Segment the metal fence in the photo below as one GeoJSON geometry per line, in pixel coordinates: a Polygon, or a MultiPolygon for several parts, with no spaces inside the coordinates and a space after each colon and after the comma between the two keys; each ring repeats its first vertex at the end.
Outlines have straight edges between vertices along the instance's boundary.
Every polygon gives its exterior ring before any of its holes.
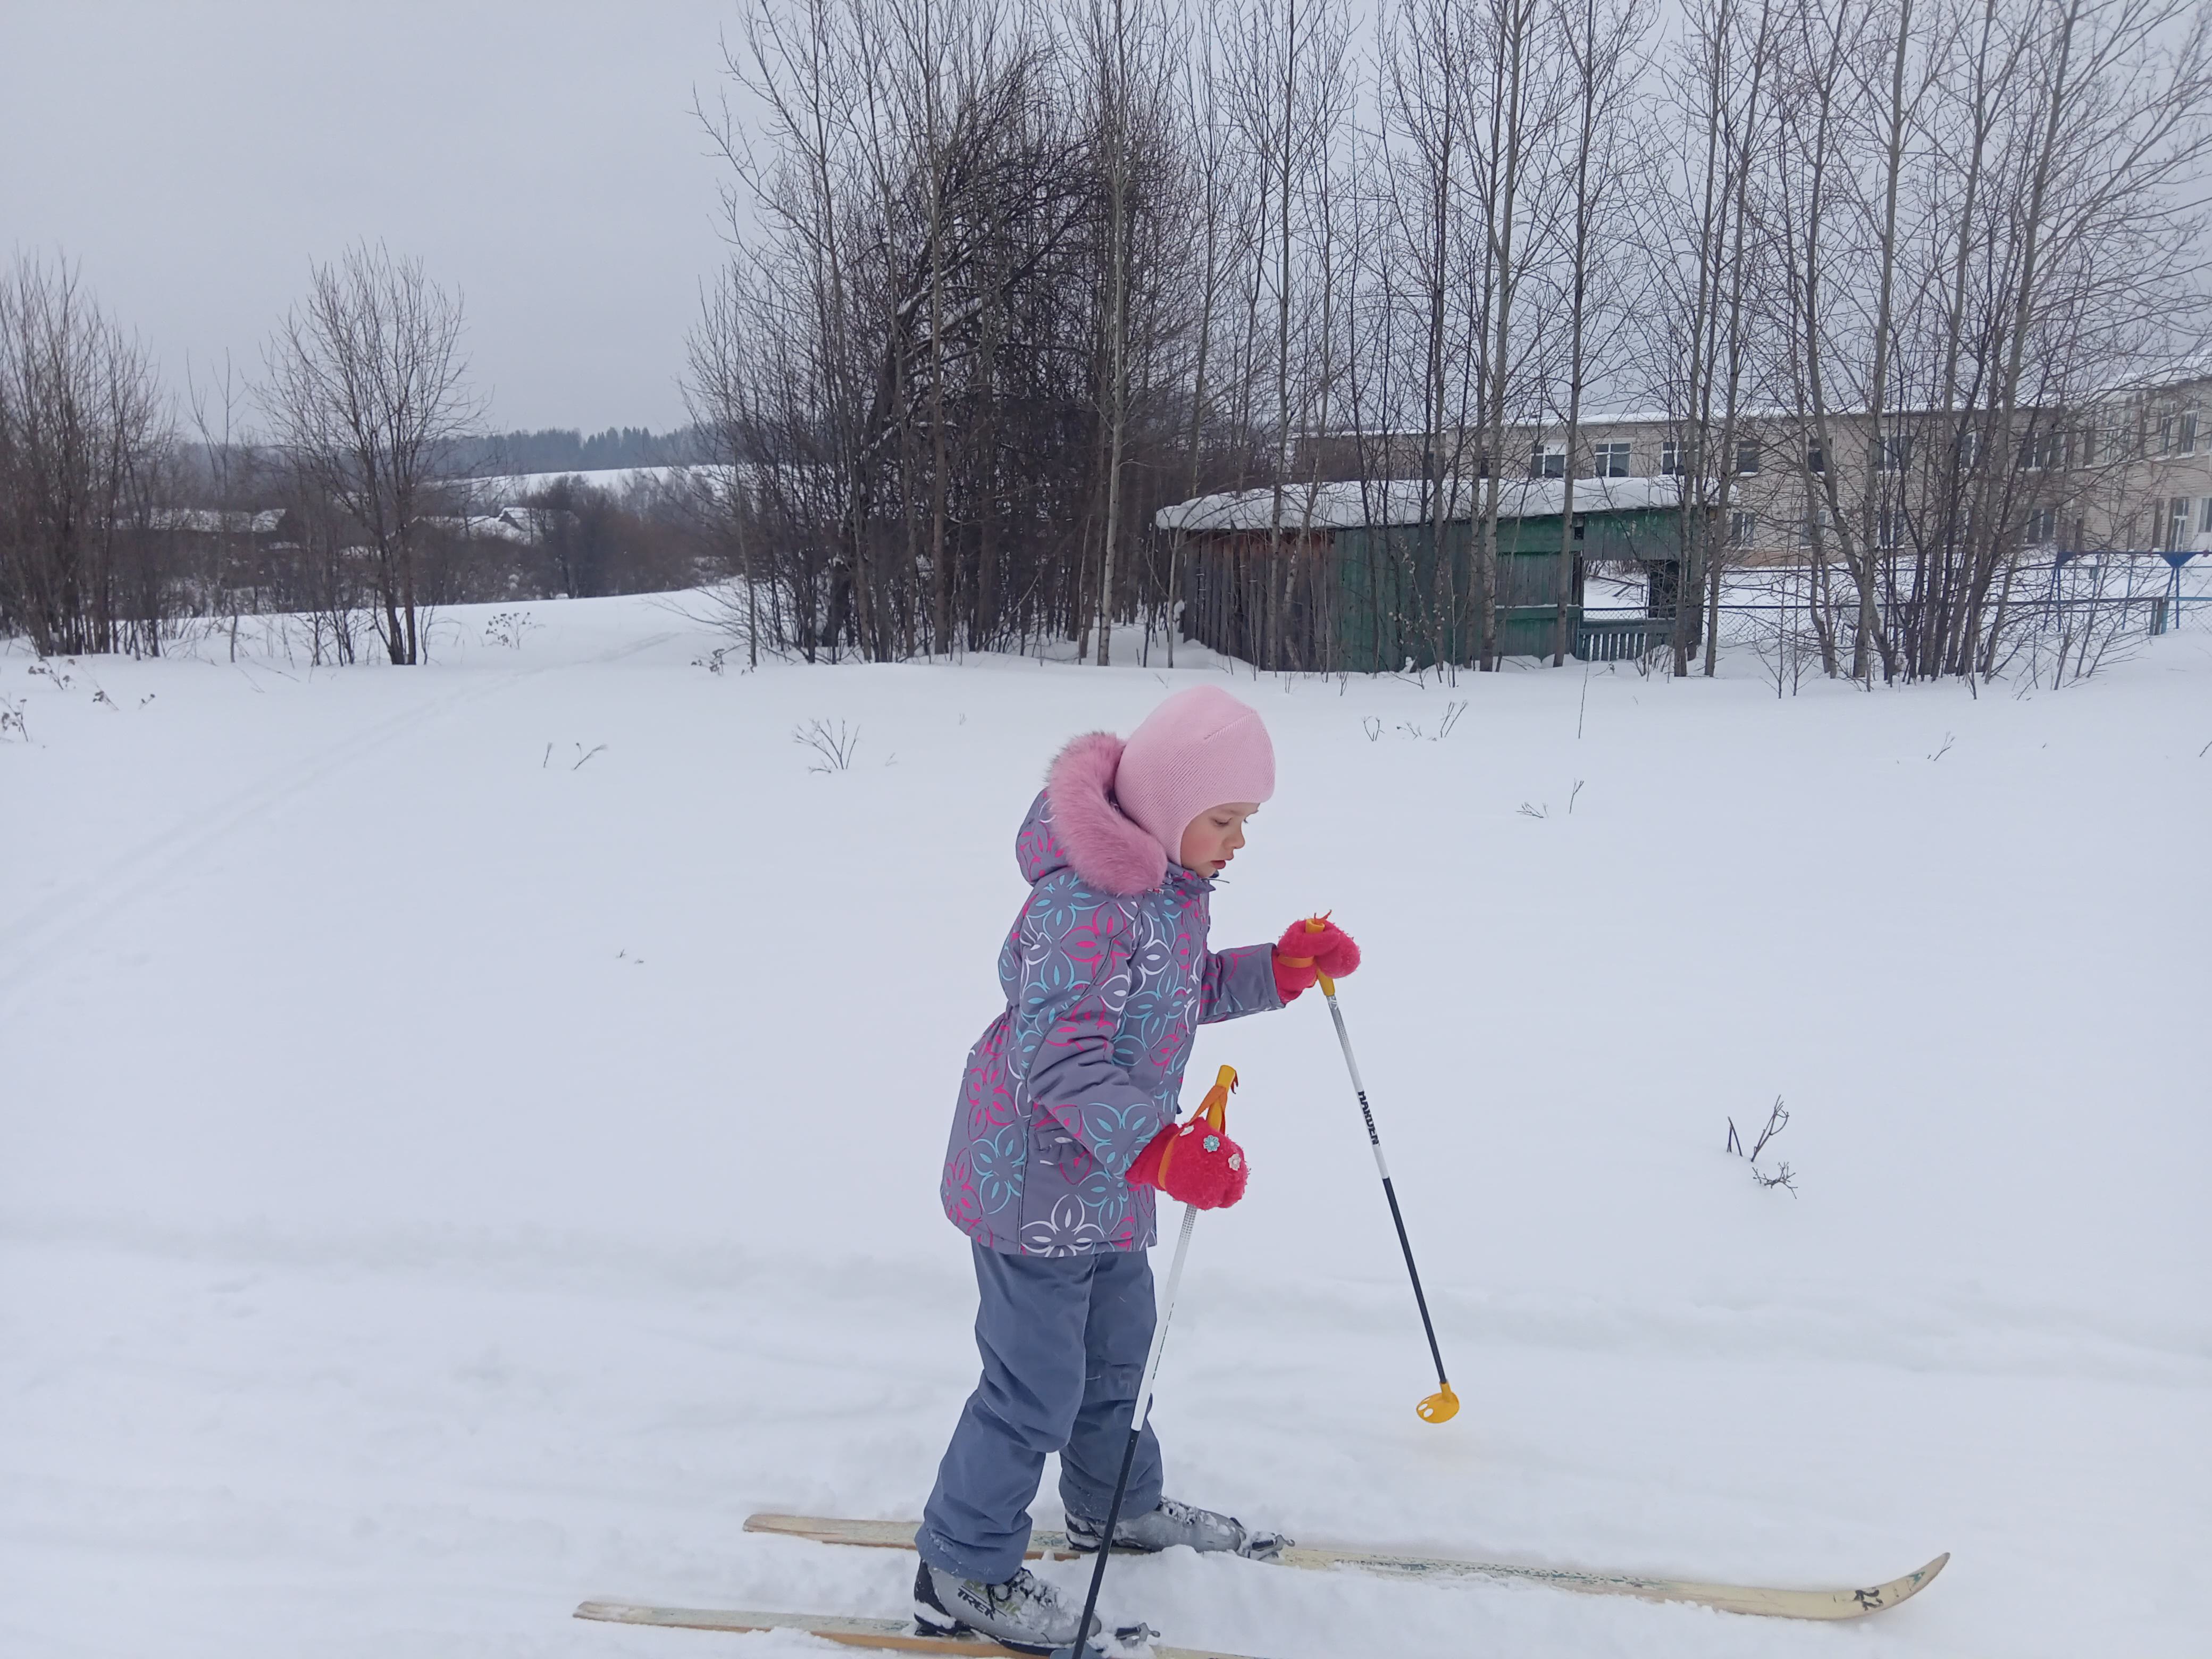
{"type": "MultiPolygon", "coordinates": [[[[2015,569],[2003,607],[2003,646],[2027,650],[2093,641],[2100,651],[2187,626],[2212,626],[2212,556],[2193,568],[2187,556],[2136,550],[2068,556],[2015,569]]],[[[1794,633],[1814,635],[1816,604],[1809,568],[1774,566],[1731,571],[1723,580],[1719,611],[1721,644],[1771,652],[1794,633]]],[[[1652,610],[1640,579],[1593,575],[1573,653],[1580,659],[1603,662],[1638,659],[1670,641],[1671,613],[1652,610]]],[[[1831,571],[1822,607],[1828,627],[1848,646],[1857,626],[1857,596],[1831,571]]],[[[1887,595],[1878,607],[1882,625],[1893,639],[1903,632],[1911,599],[1887,595]]]]}

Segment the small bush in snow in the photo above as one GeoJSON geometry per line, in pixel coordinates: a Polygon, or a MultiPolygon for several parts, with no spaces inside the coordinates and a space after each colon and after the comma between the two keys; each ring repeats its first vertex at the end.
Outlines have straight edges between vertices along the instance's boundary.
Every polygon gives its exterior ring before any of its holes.
{"type": "Polygon", "coordinates": [[[809,766],[809,772],[826,774],[849,770],[860,733],[858,726],[848,729],[842,720],[833,727],[827,720],[814,719],[794,728],[793,741],[812,750],[820,759],[809,766]]]}
{"type": "Polygon", "coordinates": [[[527,612],[501,611],[488,618],[483,632],[484,643],[519,649],[527,632],[540,628],[527,612]]]}
{"type": "MultiPolygon", "coordinates": [[[[1448,737],[1468,705],[1464,700],[1448,701],[1434,736],[1427,739],[1433,742],[1440,742],[1448,737]]],[[[1405,721],[1395,728],[1409,738],[1418,740],[1427,735],[1420,724],[1405,721]]]]}
{"type": "MultiPolygon", "coordinates": [[[[1517,814],[1538,820],[1548,819],[1549,815],[1548,801],[1540,805],[1525,801],[1517,809],[1517,814]]],[[[1573,782],[1566,811],[1568,815],[1572,815],[1577,799],[1587,781],[1577,778],[1573,782]]]]}
{"type": "Polygon", "coordinates": [[[1778,1096],[1767,1121],[1749,1148],[1746,1149],[1731,1117],[1728,1120],[1728,1151],[1747,1160],[1755,1182],[1762,1187],[1787,1188],[1795,1197],[1794,1173],[1787,1161],[1778,1162],[1771,1174],[1760,1168],[1759,1160],[1765,1147],[1790,1122],[1790,1115],[1781,1097],[1778,1096]]]}

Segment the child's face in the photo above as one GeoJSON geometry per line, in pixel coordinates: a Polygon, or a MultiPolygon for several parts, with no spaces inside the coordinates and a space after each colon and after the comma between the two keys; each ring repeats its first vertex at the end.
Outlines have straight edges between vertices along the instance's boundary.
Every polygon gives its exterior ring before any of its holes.
{"type": "Polygon", "coordinates": [[[1231,803],[1215,806],[1199,815],[1184,829],[1177,862],[1197,874],[1209,878],[1218,875],[1245,843],[1244,827],[1247,820],[1259,810],[1257,803],[1231,803]]]}

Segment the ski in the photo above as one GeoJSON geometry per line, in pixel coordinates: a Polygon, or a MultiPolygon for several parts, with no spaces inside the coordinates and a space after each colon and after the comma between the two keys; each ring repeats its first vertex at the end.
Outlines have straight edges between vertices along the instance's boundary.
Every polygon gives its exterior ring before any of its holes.
{"type": "MultiPolygon", "coordinates": [[[[985,1659],[1032,1659],[1000,1644],[978,1637],[944,1637],[919,1634],[912,1620],[863,1619],[795,1613],[673,1607],[589,1600],[577,1607],[574,1617],[599,1621],[731,1632],[763,1632],[776,1629],[799,1632],[854,1647],[889,1651],[981,1656],[985,1659]]],[[[1154,1659],[1245,1659],[1216,1650],[1154,1645],[1149,1649],[1154,1659]]]]}
{"type": "MultiPolygon", "coordinates": [[[[1310,1570],[1347,1568],[1395,1577],[1435,1581],[1463,1578],[1505,1579],[1534,1583],[1577,1593],[1630,1596],[1656,1601],[1688,1602],[1742,1614],[1818,1620],[1851,1620],[1897,1605],[1926,1587],[1948,1563],[1948,1551],[1912,1572],[1874,1586],[1832,1589],[1791,1589],[1709,1583],[1675,1579],[1359,1550],[1291,1546],[1272,1559],[1272,1564],[1310,1570]]],[[[916,1522],[755,1514],[745,1522],[745,1530],[838,1545],[911,1550],[916,1522]]],[[[1077,1555],[1062,1533],[1040,1529],[1032,1534],[1030,1559],[1061,1559],[1077,1555]]]]}

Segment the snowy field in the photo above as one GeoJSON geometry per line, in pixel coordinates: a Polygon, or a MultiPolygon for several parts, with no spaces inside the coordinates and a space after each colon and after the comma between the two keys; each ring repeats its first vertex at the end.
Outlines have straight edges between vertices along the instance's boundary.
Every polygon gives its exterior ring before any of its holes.
{"type": "Polygon", "coordinates": [[[465,487],[471,501],[481,510],[489,510],[521,501],[567,479],[618,495],[639,483],[662,484],[679,478],[696,469],[678,465],[647,465],[611,468],[586,469],[488,476],[466,480],[465,487]]]}
{"type": "MultiPolygon", "coordinates": [[[[0,744],[0,1652],[25,1659],[788,1655],[829,1650],[798,1636],[720,1637],[573,1622],[584,1596],[898,1615],[914,1559],[746,1536],[750,1510],[913,1515],[975,1370],[967,1245],[937,1211],[936,1182],[962,1054],[995,1008],[994,952],[1021,896],[1010,843],[1051,751],[1079,730],[1130,727],[1167,688],[1224,668],[1082,670],[1024,660],[707,672],[712,635],[659,600],[538,604],[519,649],[486,643],[484,613],[447,613],[433,667],[314,671],[276,659],[0,664],[28,732],[0,744]],[[850,770],[812,772],[795,724],[858,728],[850,770]]],[[[1107,1601],[1185,1642],[1282,1658],[2203,1655],[2212,1597],[2212,1138],[2203,1043],[2212,921],[2212,631],[2194,622],[2074,689],[1861,691],[1815,683],[1781,701],[1747,653],[1717,683],[1530,669],[1437,684],[1236,679],[1274,730],[1282,784],[1216,900],[1217,944],[1262,939],[1307,909],[1331,908],[1370,954],[1343,993],[1465,1411],[1446,1428],[1413,1416],[1433,1378],[1322,1005],[1205,1030],[1191,1075],[1243,1070],[1233,1121],[1258,1170],[1247,1202],[1200,1224],[1158,1407],[1173,1492],[1318,1540],[1783,1585],[1870,1583],[1955,1553],[1923,1597],[1862,1625],[1802,1626],[1507,1585],[1423,1586],[1176,1555],[1116,1567],[1107,1601]],[[1723,1143],[1781,1096],[1797,1194],[1761,1188],[1723,1143]]]]}

